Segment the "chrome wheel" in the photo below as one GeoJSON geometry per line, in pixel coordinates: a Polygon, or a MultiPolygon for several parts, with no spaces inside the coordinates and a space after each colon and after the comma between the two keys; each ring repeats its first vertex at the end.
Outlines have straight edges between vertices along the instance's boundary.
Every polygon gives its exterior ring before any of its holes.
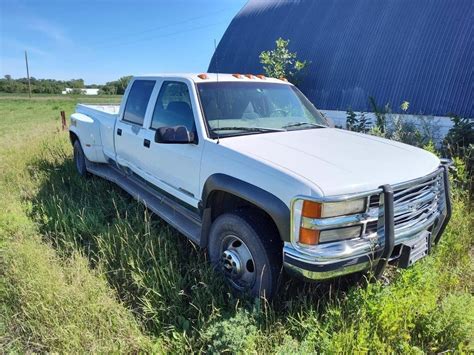
{"type": "Polygon", "coordinates": [[[256,279],[255,264],[253,257],[248,248],[241,239],[234,235],[229,235],[223,238],[221,249],[221,253],[220,266],[225,276],[232,285],[239,290],[242,290],[253,287],[256,279]]]}

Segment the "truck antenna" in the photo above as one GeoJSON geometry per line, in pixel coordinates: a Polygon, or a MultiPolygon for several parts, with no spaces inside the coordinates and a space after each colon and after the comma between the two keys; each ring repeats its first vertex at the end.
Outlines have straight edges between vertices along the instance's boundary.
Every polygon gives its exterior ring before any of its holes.
{"type": "Polygon", "coordinates": [[[219,85],[218,87],[219,79],[219,70],[218,65],[217,48],[216,39],[214,39],[214,48],[215,50],[214,55],[215,59],[216,77],[216,104],[217,108],[216,112],[218,113],[217,122],[217,140],[216,144],[219,144],[220,142],[219,132],[220,124],[219,111],[220,113],[219,106],[219,85]]]}

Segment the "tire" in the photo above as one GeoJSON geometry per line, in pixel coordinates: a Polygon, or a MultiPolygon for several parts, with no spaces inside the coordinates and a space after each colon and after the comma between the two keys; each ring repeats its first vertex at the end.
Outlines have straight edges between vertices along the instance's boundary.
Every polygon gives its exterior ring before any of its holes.
{"type": "Polygon", "coordinates": [[[76,140],[73,146],[74,162],[76,169],[79,175],[83,177],[87,177],[88,176],[88,172],[86,166],[86,158],[83,151],[80,143],[79,140],[76,140]]]}
{"type": "Polygon", "coordinates": [[[223,274],[229,284],[238,292],[248,292],[255,297],[264,297],[269,299],[276,293],[282,262],[282,247],[280,239],[275,227],[267,221],[265,217],[254,211],[237,211],[237,212],[221,215],[212,224],[209,237],[208,252],[209,258],[215,269],[223,274]]]}

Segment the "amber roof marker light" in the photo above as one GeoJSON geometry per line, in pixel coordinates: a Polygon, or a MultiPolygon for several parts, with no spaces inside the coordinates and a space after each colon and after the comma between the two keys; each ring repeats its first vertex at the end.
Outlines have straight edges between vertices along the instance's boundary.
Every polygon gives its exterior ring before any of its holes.
{"type": "Polygon", "coordinates": [[[205,73],[197,75],[200,79],[204,80],[208,79],[208,78],[207,74],[203,74],[205,73]]]}
{"type": "Polygon", "coordinates": [[[261,74],[255,76],[258,78],[264,80],[266,79],[265,75],[261,74]]]}
{"type": "Polygon", "coordinates": [[[237,73],[236,74],[232,74],[232,76],[238,79],[241,79],[242,77],[242,75],[237,73]]]}

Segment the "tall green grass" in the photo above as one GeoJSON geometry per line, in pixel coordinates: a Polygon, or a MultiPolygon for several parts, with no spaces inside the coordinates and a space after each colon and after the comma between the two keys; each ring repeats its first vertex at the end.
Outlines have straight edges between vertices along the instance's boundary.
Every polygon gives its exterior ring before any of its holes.
{"type": "MultiPolygon", "coordinates": [[[[13,349],[67,351],[88,349],[129,351],[153,349],[164,352],[241,352],[286,353],[375,351],[394,352],[438,352],[450,350],[473,351],[474,315],[472,246],[473,242],[473,218],[461,193],[455,193],[453,218],[440,244],[431,255],[408,270],[391,270],[390,284],[354,284],[346,280],[317,284],[309,284],[285,277],[279,294],[271,303],[244,298],[236,298],[220,277],[212,271],[203,252],[112,184],[97,178],[81,179],[75,174],[67,134],[56,131],[57,122],[37,114],[64,102],[54,101],[4,100],[0,99],[0,115],[13,107],[24,121],[25,130],[4,128],[0,118],[0,156],[6,170],[1,174],[0,192],[8,196],[5,210],[0,212],[0,231],[2,236],[3,296],[5,315],[4,337],[13,349]],[[80,338],[88,321],[101,331],[89,332],[87,343],[67,342],[68,338],[80,338]],[[29,137],[28,141],[13,147],[4,142],[6,130],[18,137],[29,137]],[[35,335],[35,345],[17,327],[19,314],[28,330],[35,335]],[[62,332],[55,324],[63,322],[69,310],[76,314],[68,320],[68,332],[62,332]],[[49,305],[33,319],[22,315],[36,309],[43,304],[49,305]],[[110,338],[124,340],[115,347],[103,340],[110,338]],[[16,267],[16,256],[33,266],[16,267]],[[43,331],[51,325],[49,319],[58,320],[51,327],[52,335],[43,331]],[[44,123],[44,131],[37,137],[33,132],[44,123]],[[23,283],[29,290],[20,298],[23,283]],[[85,308],[73,311],[81,301],[85,308]],[[102,326],[108,322],[110,326],[107,334],[102,326]],[[55,271],[34,273],[31,269],[55,271]],[[101,296],[94,299],[94,289],[101,296]],[[36,113],[28,112],[32,104],[36,113]],[[76,279],[89,281],[76,283],[76,279]],[[76,301],[67,302],[69,296],[76,301]]],[[[17,121],[10,116],[8,122],[17,121]]]]}

